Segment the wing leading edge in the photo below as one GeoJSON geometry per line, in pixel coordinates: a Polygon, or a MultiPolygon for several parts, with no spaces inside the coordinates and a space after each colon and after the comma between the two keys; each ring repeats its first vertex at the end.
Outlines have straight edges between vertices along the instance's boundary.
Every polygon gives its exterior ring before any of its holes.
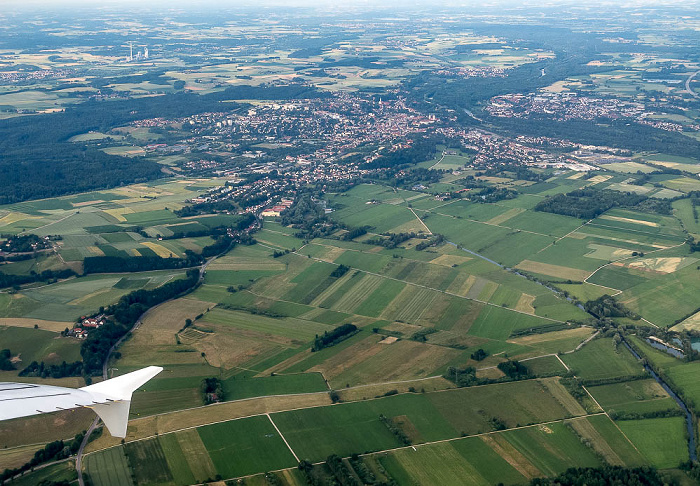
{"type": "Polygon", "coordinates": [[[161,367],[151,366],[112,379],[78,389],[26,383],[10,383],[0,382],[0,420],[5,420],[82,407],[92,408],[101,418],[112,435],[116,437],[125,437],[132,393],[138,388],[162,371],[161,367]]]}

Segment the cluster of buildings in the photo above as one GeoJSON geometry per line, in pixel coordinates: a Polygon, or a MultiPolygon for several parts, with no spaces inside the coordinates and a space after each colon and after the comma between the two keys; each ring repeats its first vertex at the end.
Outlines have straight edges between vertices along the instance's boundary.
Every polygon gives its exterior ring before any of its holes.
{"type": "Polygon", "coordinates": [[[133,122],[135,127],[181,127],[189,132],[190,136],[174,144],[152,144],[145,147],[146,151],[166,153],[177,151],[189,154],[193,149],[217,154],[219,161],[204,158],[185,162],[182,167],[191,170],[211,169],[218,175],[246,180],[246,175],[255,175],[254,182],[231,184],[214,194],[206,194],[208,200],[232,199],[245,211],[259,214],[266,210],[269,214],[280,213],[275,209],[281,197],[292,198],[299,187],[320,182],[337,182],[355,179],[373,171],[362,166],[383,154],[409,147],[406,136],[432,131],[439,122],[434,115],[421,113],[409,106],[405,99],[397,96],[387,100],[348,93],[338,93],[328,97],[321,98],[262,103],[243,111],[202,113],[175,120],[155,118],[133,122]],[[283,156],[270,152],[283,147],[283,156]],[[227,157],[230,162],[219,162],[227,157]]]}
{"type": "Polygon", "coordinates": [[[634,119],[643,118],[651,113],[645,111],[644,103],[613,98],[604,99],[585,96],[580,96],[574,92],[564,92],[558,93],[541,92],[529,94],[510,94],[493,97],[486,109],[492,116],[507,118],[530,118],[540,115],[544,115],[548,118],[556,121],[579,120],[594,120],[602,118],[613,119],[634,119]]]}
{"type": "Polygon", "coordinates": [[[279,216],[281,212],[287,209],[292,206],[294,201],[292,199],[288,199],[282,198],[280,202],[273,206],[264,210],[259,214],[264,217],[275,217],[279,216]]]}
{"type": "MultiPolygon", "coordinates": [[[[169,146],[151,145],[148,150],[169,151],[174,148],[186,152],[197,150],[217,156],[215,160],[203,158],[186,162],[181,168],[195,171],[210,170],[217,175],[229,178],[231,182],[192,200],[204,202],[232,200],[241,211],[263,216],[277,216],[290,206],[300,187],[353,181],[381,170],[368,163],[393,152],[411,147],[412,135],[441,135],[460,142],[464,149],[474,152],[473,165],[482,169],[495,168],[506,162],[542,167],[558,167],[590,171],[593,167],[571,154],[584,146],[565,140],[532,136],[505,137],[480,129],[462,128],[448,112],[444,119],[418,111],[396,92],[383,99],[376,96],[339,92],[326,97],[275,102],[260,102],[242,111],[238,105],[230,112],[202,113],[174,120],[155,118],[133,122],[136,127],[174,127],[188,132],[186,137],[169,146]]],[[[589,98],[570,93],[523,94],[494,97],[488,108],[492,115],[520,117],[541,114],[558,119],[642,116],[645,106],[635,102],[589,98]]],[[[501,71],[494,68],[458,68],[475,75],[500,75],[501,71]]]]}
{"type": "MultiPolygon", "coordinates": [[[[252,108],[245,113],[207,113],[195,115],[178,121],[193,132],[194,140],[203,141],[219,146],[224,142],[237,142],[240,148],[247,147],[237,155],[259,159],[265,152],[254,150],[256,144],[280,143],[295,148],[302,147],[302,150],[295,150],[296,160],[302,163],[310,163],[336,160],[362,146],[372,143],[391,143],[393,139],[402,138],[412,133],[423,132],[436,121],[434,116],[420,113],[408,106],[404,99],[398,98],[387,101],[340,92],[332,97],[291,101],[283,103],[265,103],[252,108]]],[[[139,126],[151,126],[152,121],[142,121],[139,126]]]]}
{"type": "Polygon", "coordinates": [[[574,92],[564,92],[558,93],[540,92],[531,94],[512,94],[497,96],[491,99],[485,110],[493,116],[507,118],[519,118],[524,119],[545,117],[553,121],[610,119],[615,120],[619,119],[632,120],[639,124],[646,125],[662,130],[679,132],[688,131],[700,131],[700,124],[688,124],[684,125],[666,120],[654,118],[655,113],[648,108],[644,103],[614,98],[597,98],[585,96],[581,96],[574,92]]]}
{"type": "Polygon", "coordinates": [[[28,71],[20,71],[0,72],[0,82],[5,82],[10,83],[31,80],[40,80],[48,78],[68,78],[74,75],[73,71],[65,69],[53,69],[49,70],[43,69],[42,70],[28,71]]]}
{"type": "Polygon", "coordinates": [[[435,74],[443,76],[455,76],[468,78],[473,77],[505,77],[506,73],[506,69],[488,66],[471,66],[469,67],[457,67],[441,69],[436,71],[435,74]]]}
{"type": "Polygon", "coordinates": [[[83,339],[87,338],[90,330],[99,328],[107,322],[106,317],[102,314],[94,317],[89,318],[85,317],[81,318],[81,322],[72,329],[68,331],[68,336],[75,337],[79,339],[83,339]]]}

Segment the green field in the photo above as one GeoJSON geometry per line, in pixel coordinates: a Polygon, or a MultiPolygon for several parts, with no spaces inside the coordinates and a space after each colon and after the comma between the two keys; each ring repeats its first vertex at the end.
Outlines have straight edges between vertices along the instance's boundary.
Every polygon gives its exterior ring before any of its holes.
{"type": "Polygon", "coordinates": [[[203,322],[208,323],[221,324],[225,326],[243,330],[253,330],[261,333],[275,335],[295,339],[301,341],[310,341],[318,334],[332,329],[331,327],[323,324],[305,320],[292,318],[272,318],[264,316],[255,316],[239,311],[230,311],[217,308],[208,313],[203,322]]]}
{"type": "Polygon", "coordinates": [[[166,461],[165,454],[159,440],[151,440],[132,442],[125,445],[124,450],[129,462],[132,466],[137,484],[153,484],[166,483],[172,481],[173,477],[166,461]]]}
{"type": "Polygon", "coordinates": [[[66,337],[58,337],[58,333],[38,329],[11,327],[0,327],[0,341],[3,349],[9,349],[14,355],[19,355],[19,361],[14,365],[19,371],[34,361],[55,365],[60,365],[62,361],[71,362],[80,360],[80,343],[77,339],[66,337]]]}
{"type": "Polygon", "coordinates": [[[410,448],[393,452],[380,459],[381,463],[394,478],[402,484],[416,484],[425,485],[442,484],[455,486],[464,484],[487,485],[496,483],[511,484],[522,484],[525,478],[479,438],[469,438],[450,442],[419,447],[415,451],[410,448]]]}
{"type": "Polygon", "coordinates": [[[568,429],[566,425],[559,423],[544,426],[527,428],[503,433],[503,437],[525,457],[533,465],[544,475],[550,476],[563,472],[574,464],[580,467],[593,467],[600,466],[601,462],[588,447],[581,443],[578,437],[568,429]]]}
{"type": "Polygon", "coordinates": [[[646,379],[592,387],[587,388],[594,397],[607,412],[628,413],[643,413],[677,409],[676,402],[652,379],[646,379]]]}
{"type": "Polygon", "coordinates": [[[595,380],[639,375],[643,373],[642,367],[632,355],[622,345],[616,350],[611,339],[595,339],[576,352],[562,356],[562,360],[573,370],[576,375],[585,380],[595,380]]]}
{"type": "Polygon", "coordinates": [[[618,425],[622,431],[634,444],[641,453],[650,463],[659,468],[669,468],[676,467],[682,461],[688,461],[688,452],[687,441],[685,437],[685,417],[671,417],[640,420],[620,421],[618,425]]]}
{"type": "Polygon", "coordinates": [[[273,419],[298,455],[313,461],[318,460],[332,453],[342,455],[393,448],[401,445],[379,419],[379,415],[398,418],[404,423],[403,427],[416,443],[456,437],[460,434],[473,434],[491,431],[490,421],[496,417],[510,427],[565,417],[567,411],[535,381],[525,382],[440,392],[418,395],[409,394],[362,402],[273,414],[273,419]],[[489,408],[491,414],[483,414],[485,406],[489,408]],[[536,396],[539,403],[533,403],[536,396]]]}
{"type": "Polygon", "coordinates": [[[267,416],[260,416],[212,425],[199,428],[198,432],[205,446],[218,473],[227,478],[293,466],[295,462],[294,457],[284,443],[267,416]]]}
{"type": "Polygon", "coordinates": [[[259,396],[274,395],[280,395],[298,393],[310,393],[328,390],[327,386],[321,373],[303,373],[301,374],[279,375],[266,377],[252,378],[247,378],[234,376],[224,380],[223,384],[224,388],[224,392],[227,400],[235,400],[259,396]]]}

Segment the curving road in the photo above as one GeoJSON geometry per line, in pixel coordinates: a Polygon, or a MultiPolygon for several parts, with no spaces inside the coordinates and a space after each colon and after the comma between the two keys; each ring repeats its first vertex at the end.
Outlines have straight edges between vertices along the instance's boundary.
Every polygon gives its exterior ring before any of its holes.
{"type": "MultiPolygon", "coordinates": [[[[143,313],[128,332],[111,347],[103,364],[103,380],[108,380],[108,366],[113,353],[129,334],[136,330],[140,325],[149,312],[166,303],[174,299],[169,300],[150,308],[143,313]]],[[[76,456],[76,470],[78,474],[78,478],[79,486],[85,486],[82,471],[82,462],[85,448],[88,442],[90,436],[97,426],[100,420],[99,417],[96,416],[85,435],[76,456]]],[[[198,285],[202,282],[205,274],[206,268],[219,256],[228,252],[232,248],[229,246],[224,252],[211,258],[202,264],[200,268],[198,285]]]]}
{"type": "Polygon", "coordinates": [[[693,79],[696,75],[700,74],[700,71],[696,71],[696,72],[690,75],[687,79],[685,83],[686,91],[690,94],[696,98],[700,99],[700,94],[697,93],[691,89],[690,84],[693,79]]]}

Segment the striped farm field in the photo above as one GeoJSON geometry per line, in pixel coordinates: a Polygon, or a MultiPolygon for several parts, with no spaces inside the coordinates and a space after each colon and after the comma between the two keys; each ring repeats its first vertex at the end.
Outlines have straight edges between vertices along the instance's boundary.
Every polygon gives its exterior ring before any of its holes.
{"type": "Polygon", "coordinates": [[[332,308],[339,311],[344,312],[353,313],[356,307],[357,307],[366,299],[370,297],[374,291],[378,289],[385,279],[374,275],[365,275],[360,281],[360,282],[354,285],[342,296],[336,301],[332,308]]]}
{"type": "Polygon", "coordinates": [[[347,385],[357,385],[365,383],[375,383],[407,380],[423,378],[436,375],[452,361],[459,358],[461,354],[459,350],[441,346],[428,345],[408,340],[402,340],[391,344],[376,343],[363,349],[363,352],[357,354],[355,349],[349,348],[343,353],[338,354],[317,367],[321,370],[335,388],[341,388],[347,385]]]}
{"type": "Polygon", "coordinates": [[[407,285],[387,307],[385,311],[381,314],[381,318],[407,322],[414,322],[418,320],[422,314],[435,298],[438,293],[433,290],[427,289],[411,285],[407,285]]]}
{"type": "Polygon", "coordinates": [[[85,459],[86,470],[95,486],[121,486],[134,484],[131,479],[131,474],[124,451],[124,447],[115,447],[102,452],[88,455],[85,459]]]}
{"type": "Polygon", "coordinates": [[[190,429],[163,436],[168,438],[170,442],[174,439],[186,459],[186,463],[189,467],[189,469],[196,480],[201,480],[212,477],[216,475],[216,470],[207,450],[201,438],[196,429],[190,429]]]}
{"type": "Polygon", "coordinates": [[[591,449],[585,446],[577,436],[565,425],[561,423],[551,424],[504,432],[501,436],[520,452],[542,475],[551,476],[563,472],[574,464],[580,467],[598,467],[603,465],[591,449]]]}
{"type": "Polygon", "coordinates": [[[468,438],[460,440],[417,447],[415,451],[411,449],[398,450],[380,459],[382,466],[396,479],[407,479],[406,484],[458,486],[465,484],[486,486],[497,483],[509,484],[520,484],[525,482],[525,477],[479,438],[468,438]]]}
{"type": "Polygon", "coordinates": [[[165,454],[159,440],[157,438],[149,440],[132,442],[128,443],[124,446],[124,451],[128,458],[128,462],[132,466],[137,484],[151,484],[166,483],[172,481],[173,477],[166,460],[165,454]]]}
{"type": "Polygon", "coordinates": [[[311,340],[318,334],[331,329],[330,326],[319,323],[293,318],[289,318],[277,319],[259,315],[251,315],[247,313],[238,311],[231,311],[217,308],[208,313],[205,318],[205,322],[210,322],[218,324],[222,324],[244,330],[248,330],[295,339],[306,340],[311,340]]]}
{"type": "Polygon", "coordinates": [[[185,450],[178,441],[177,434],[166,434],[158,438],[164,452],[167,463],[173,477],[174,482],[178,484],[190,484],[196,481],[195,477],[192,471],[193,462],[197,465],[197,461],[192,461],[192,457],[190,452],[185,450]]]}
{"type": "Polygon", "coordinates": [[[358,306],[355,308],[354,313],[372,317],[377,317],[385,310],[387,303],[391,302],[405,287],[404,283],[388,279],[382,279],[380,286],[358,306]]]}

